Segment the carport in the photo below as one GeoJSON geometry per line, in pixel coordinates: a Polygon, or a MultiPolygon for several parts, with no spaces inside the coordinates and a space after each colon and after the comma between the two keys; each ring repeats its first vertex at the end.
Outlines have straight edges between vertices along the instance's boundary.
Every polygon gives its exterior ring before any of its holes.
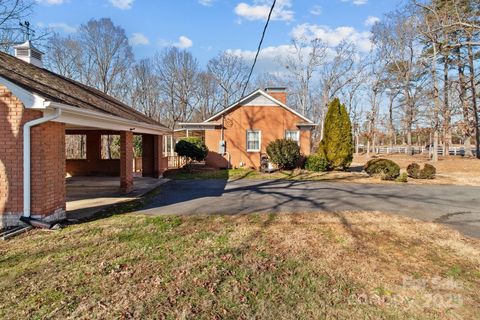
{"type": "MultiPolygon", "coordinates": [[[[0,52],[0,145],[5,148],[0,154],[0,227],[17,225],[20,217],[40,219],[46,221],[60,220],[66,217],[67,182],[65,177],[94,177],[85,188],[96,186],[100,189],[106,181],[113,187],[118,186],[116,194],[129,194],[135,191],[135,182],[142,178],[158,179],[167,167],[168,159],[164,157],[162,148],[164,135],[170,134],[170,130],[158,122],[104,93],[90,87],[43,69],[41,62],[41,54],[32,46],[21,52],[29,59],[20,59],[0,52]],[[66,159],[66,137],[71,135],[80,135],[85,137],[85,154],[79,159],[66,159]],[[101,155],[102,139],[104,135],[118,137],[118,157],[114,159],[106,159],[101,155]],[[137,180],[134,179],[134,136],[141,137],[141,172],[137,173],[137,180]]],[[[87,193],[94,198],[101,193],[91,192],[87,193]]]]}

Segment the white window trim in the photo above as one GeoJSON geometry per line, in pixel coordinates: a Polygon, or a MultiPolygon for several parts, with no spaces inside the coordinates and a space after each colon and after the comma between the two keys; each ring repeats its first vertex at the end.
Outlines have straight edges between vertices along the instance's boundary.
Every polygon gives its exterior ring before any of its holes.
{"type": "Polygon", "coordinates": [[[261,135],[261,130],[247,130],[246,133],[246,146],[247,152],[260,152],[261,150],[261,140],[262,142],[261,135]],[[249,149],[248,146],[248,133],[250,132],[258,132],[259,136],[259,145],[258,149],[249,149]]]}
{"type": "Polygon", "coordinates": [[[285,130],[285,139],[287,139],[287,132],[295,132],[297,133],[297,137],[298,139],[296,141],[299,146],[300,146],[300,130],[285,130]]]}

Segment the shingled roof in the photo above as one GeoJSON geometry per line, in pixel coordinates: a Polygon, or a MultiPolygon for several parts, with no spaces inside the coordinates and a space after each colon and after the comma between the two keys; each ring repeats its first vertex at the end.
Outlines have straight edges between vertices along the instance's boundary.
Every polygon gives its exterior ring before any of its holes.
{"type": "Polygon", "coordinates": [[[163,127],[168,130],[167,127],[135,110],[127,105],[100,91],[73,80],[67,78],[42,68],[37,67],[31,64],[5,53],[0,52],[0,76],[28,90],[36,93],[52,101],[66,104],[72,106],[93,111],[102,112],[129,120],[163,127]]]}

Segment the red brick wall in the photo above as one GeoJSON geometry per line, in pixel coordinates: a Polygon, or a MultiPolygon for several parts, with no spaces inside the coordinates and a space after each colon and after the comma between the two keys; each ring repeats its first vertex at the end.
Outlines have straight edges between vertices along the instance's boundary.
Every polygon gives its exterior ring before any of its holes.
{"type": "Polygon", "coordinates": [[[65,168],[65,124],[53,122],[48,122],[31,128],[31,207],[32,215],[39,215],[44,216],[49,215],[60,209],[65,210],[66,192],[65,179],[66,173],[65,168]]]}
{"type": "Polygon", "coordinates": [[[269,92],[267,93],[275,99],[283,103],[284,104],[286,104],[287,96],[286,92],[269,92]]]}
{"type": "MultiPolygon", "coordinates": [[[[38,111],[24,109],[22,103],[5,87],[0,85],[0,225],[14,221],[12,215],[17,217],[23,214],[23,124],[34,119],[41,117],[42,113],[38,111]]],[[[32,129],[31,140],[33,146],[31,155],[32,159],[32,214],[48,215],[65,208],[65,176],[64,125],[57,123],[47,123],[32,129]]]]}
{"type": "MultiPolygon", "coordinates": [[[[304,120],[282,107],[278,106],[240,106],[226,115],[226,122],[231,123],[231,126],[225,129],[224,133],[227,146],[227,151],[230,156],[232,167],[239,167],[241,162],[245,163],[245,167],[253,167],[258,168],[260,165],[260,155],[266,152],[266,148],[269,142],[281,138],[285,138],[285,130],[300,130],[300,148],[303,155],[309,155],[311,146],[311,130],[301,130],[295,125],[298,123],[303,123],[304,120]],[[246,130],[261,130],[261,152],[247,152],[246,147],[246,130]]],[[[217,153],[220,139],[220,130],[205,130],[205,141],[207,146],[211,152],[206,159],[207,165],[215,167],[226,167],[228,156],[223,157],[217,153]]]]}
{"type": "Polygon", "coordinates": [[[80,159],[66,159],[66,172],[70,176],[120,176],[120,159],[102,159],[98,160],[80,159]]]}
{"type": "Polygon", "coordinates": [[[121,132],[120,135],[120,188],[123,193],[127,193],[133,190],[133,166],[132,168],[133,160],[133,132],[121,132]]]}

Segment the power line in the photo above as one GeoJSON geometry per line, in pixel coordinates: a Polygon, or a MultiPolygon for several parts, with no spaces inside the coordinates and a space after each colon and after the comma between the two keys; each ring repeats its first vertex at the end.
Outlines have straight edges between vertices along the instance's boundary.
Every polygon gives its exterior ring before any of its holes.
{"type": "Polygon", "coordinates": [[[266,23],[264,27],[260,41],[257,50],[251,69],[246,82],[241,96],[243,97],[247,88],[249,82],[258,58],[261,48],[266,32],[273,11],[276,3],[276,0],[274,0],[271,7],[266,23]]]}

